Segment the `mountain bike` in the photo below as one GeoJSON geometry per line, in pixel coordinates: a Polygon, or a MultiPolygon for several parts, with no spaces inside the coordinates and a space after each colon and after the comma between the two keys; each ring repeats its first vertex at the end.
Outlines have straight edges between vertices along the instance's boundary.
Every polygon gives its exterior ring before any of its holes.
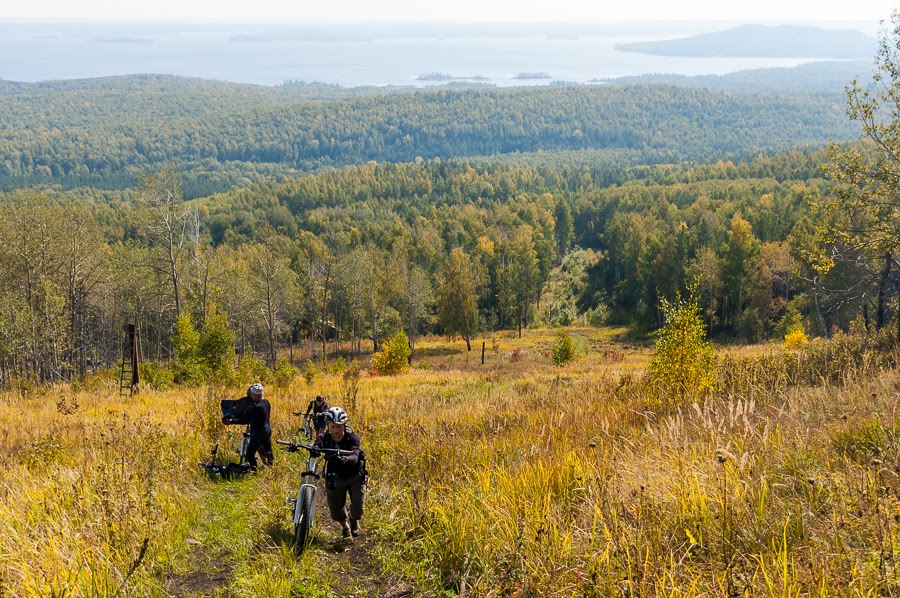
{"type": "Polygon", "coordinates": [[[315,440],[312,422],[315,414],[309,413],[297,412],[293,412],[293,415],[304,418],[302,420],[302,431],[306,436],[306,437],[312,441],[315,440]]]}
{"type": "Polygon", "coordinates": [[[206,462],[200,461],[198,464],[207,474],[212,479],[231,479],[244,474],[250,471],[250,466],[246,463],[232,463],[224,464],[218,455],[219,443],[212,449],[210,460],[206,462]]]}
{"type": "Polygon", "coordinates": [[[321,477],[317,472],[317,459],[319,454],[351,455],[352,451],[337,449],[316,448],[312,446],[281,440],[276,440],[277,445],[281,445],[289,452],[296,452],[302,448],[309,452],[309,458],[306,470],[302,473],[299,487],[295,498],[287,498],[286,503],[294,505],[293,514],[294,533],[293,540],[294,553],[299,556],[306,547],[310,538],[309,534],[314,521],[317,493],[317,482],[321,477]]]}
{"type": "Polygon", "coordinates": [[[242,465],[245,464],[249,464],[247,457],[248,448],[250,441],[251,435],[250,424],[247,424],[246,428],[242,435],[241,442],[239,447],[238,452],[240,459],[239,463],[242,465]]]}

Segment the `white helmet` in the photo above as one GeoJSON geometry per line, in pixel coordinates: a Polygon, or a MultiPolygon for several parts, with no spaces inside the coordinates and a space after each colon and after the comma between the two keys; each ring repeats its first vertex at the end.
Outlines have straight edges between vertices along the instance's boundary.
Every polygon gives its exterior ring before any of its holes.
{"type": "Polygon", "coordinates": [[[344,424],[350,419],[345,411],[345,410],[340,407],[331,407],[328,411],[326,415],[326,421],[337,424],[344,424]]]}
{"type": "Polygon", "coordinates": [[[249,395],[258,395],[263,396],[263,387],[261,383],[255,383],[249,387],[248,392],[249,395]]]}

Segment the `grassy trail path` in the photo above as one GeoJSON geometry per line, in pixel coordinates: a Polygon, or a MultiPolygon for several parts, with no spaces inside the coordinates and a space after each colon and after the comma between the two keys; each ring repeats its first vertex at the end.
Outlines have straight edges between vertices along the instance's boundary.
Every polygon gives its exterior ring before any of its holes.
{"type": "Polygon", "coordinates": [[[176,567],[160,576],[162,595],[182,597],[215,596],[266,596],[366,598],[377,597],[402,598],[413,595],[410,589],[392,577],[381,575],[378,554],[381,541],[378,530],[364,527],[362,536],[351,542],[341,541],[338,526],[330,521],[324,503],[320,502],[317,509],[317,519],[310,544],[300,558],[293,555],[290,505],[284,504],[284,497],[290,496],[285,484],[296,482],[291,463],[282,457],[273,470],[265,470],[238,480],[199,481],[200,493],[183,525],[184,553],[177,558],[176,567]]]}

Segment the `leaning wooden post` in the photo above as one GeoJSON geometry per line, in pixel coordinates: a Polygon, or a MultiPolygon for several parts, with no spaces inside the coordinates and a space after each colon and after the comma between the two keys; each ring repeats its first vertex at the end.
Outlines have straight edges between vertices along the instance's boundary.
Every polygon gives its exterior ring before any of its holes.
{"type": "Polygon", "coordinates": [[[481,360],[481,364],[484,365],[485,359],[485,347],[486,343],[484,340],[482,344],[481,360]]]}
{"type": "Polygon", "coordinates": [[[140,384],[139,369],[139,333],[136,325],[130,324],[132,325],[128,325],[128,333],[131,352],[132,370],[132,394],[134,393],[134,389],[140,384]]]}

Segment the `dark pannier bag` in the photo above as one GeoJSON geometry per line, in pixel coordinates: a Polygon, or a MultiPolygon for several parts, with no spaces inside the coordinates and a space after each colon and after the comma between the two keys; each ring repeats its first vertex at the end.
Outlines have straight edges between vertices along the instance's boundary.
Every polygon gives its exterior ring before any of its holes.
{"type": "Polygon", "coordinates": [[[221,408],[223,416],[223,420],[232,420],[236,423],[248,423],[248,412],[253,405],[253,401],[248,395],[242,398],[235,400],[221,400],[221,408]]]}
{"type": "Polygon", "coordinates": [[[365,452],[362,450],[360,450],[359,461],[360,465],[359,472],[361,484],[365,485],[368,481],[369,477],[368,465],[367,464],[365,452]]]}

